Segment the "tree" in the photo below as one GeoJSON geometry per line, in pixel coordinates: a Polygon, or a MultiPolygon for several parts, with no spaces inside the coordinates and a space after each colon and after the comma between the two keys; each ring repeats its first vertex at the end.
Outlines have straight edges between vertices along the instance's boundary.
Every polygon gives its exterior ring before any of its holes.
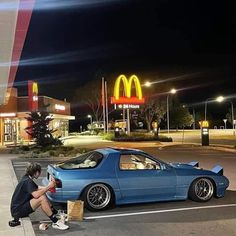
{"type": "Polygon", "coordinates": [[[170,126],[177,129],[180,128],[188,126],[191,126],[194,120],[193,121],[193,117],[189,112],[188,108],[184,107],[180,105],[173,107],[170,112],[170,126]]]}
{"type": "Polygon", "coordinates": [[[52,133],[57,131],[49,128],[49,124],[53,119],[51,115],[50,116],[48,112],[45,111],[41,112],[36,111],[38,112],[31,112],[28,117],[24,117],[30,122],[30,126],[25,128],[25,130],[35,141],[37,145],[43,147],[55,145],[56,146],[62,145],[62,141],[59,138],[53,137],[52,133]]]}
{"type": "Polygon", "coordinates": [[[141,108],[141,113],[147,125],[147,130],[150,131],[151,129],[151,124],[154,120],[160,123],[163,118],[165,113],[166,113],[166,103],[162,100],[160,98],[154,97],[147,97],[145,103],[141,108]]]}
{"type": "MultiPolygon", "coordinates": [[[[97,79],[89,82],[84,85],[76,90],[73,100],[73,103],[78,105],[79,106],[84,106],[88,107],[90,111],[89,111],[94,119],[92,120],[98,121],[102,121],[103,116],[102,99],[102,80],[97,79]]],[[[108,98],[109,100],[109,96],[108,94],[108,98]]],[[[109,82],[108,85],[110,86],[109,82]]],[[[109,95],[109,90],[108,93],[109,95]]]]}

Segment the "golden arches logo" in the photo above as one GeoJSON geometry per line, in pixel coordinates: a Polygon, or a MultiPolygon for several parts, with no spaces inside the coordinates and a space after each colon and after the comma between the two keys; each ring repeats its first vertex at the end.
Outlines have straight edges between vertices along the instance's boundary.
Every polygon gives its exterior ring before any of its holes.
{"type": "Polygon", "coordinates": [[[205,120],[203,121],[199,121],[199,124],[201,128],[205,127],[203,128],[208,128],[209,126],[209,122],[205,120]]]}
{"type": "Polygon", "coordinates": [[[114,104],[142,104],[144,103],[144,99],[142,95],[142,89],[138,77],[135,75],[130,76],[128,80],[125,75],[120,75],[116,80],[114,88],[114,95],[111,99],[111,103],[114,104]],[[120,96],[120,85],[122,81],[124,88],[124,96],[120,96]],[[136,97],[132,97],[132,93],[131,95],[132,89],[132,85],[134,82],[136,93],[136,97]]]}
{"type": "Polygon", "coordinates": [[[32,87],[32,93],[34,94],[38,94],[38,84],[35,82],[33,82],[32,87]]]}

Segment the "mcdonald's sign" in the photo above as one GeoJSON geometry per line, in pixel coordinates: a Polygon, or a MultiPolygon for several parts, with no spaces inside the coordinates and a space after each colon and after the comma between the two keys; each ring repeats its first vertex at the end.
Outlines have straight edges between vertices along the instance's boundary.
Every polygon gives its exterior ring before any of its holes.
{"type": "Polygon", "coordinates": [[[205,120],[203,121],[199,121],[199,124],[201,128],[208,128],[209,126],[209,122],[205,120]]]}
{"type": "Polygon", "coordinates": [[[33,82],[32,87],[32,93],[34,94],[38,94],[38,84],[35,82],[33,82]]]}
{"type": "Polygon", "coordinates": [[[37,111],[38,109],[38,85],[37,83],[32,81],[28,81],[28,98],[29,110],[32,111],[37,111]]]}
{"type": "Polygon", "coordinates": [[[139,79],[138,78],[135,74],[131,76],[127,79],[125,75],[120,75],[116,80],[114,88],[114,95],[115,96],[111,97],[111,103],[114,104],[142,104],[146,101],[145,100],[142,95],[142,90],[139,79]],[[120,96],[120,91],[121,81],[123,84],[124,89],[123,96],[120,96]],[[133,82],[135,87],[136,96],[132,96],[132,86],[133,82]]]}

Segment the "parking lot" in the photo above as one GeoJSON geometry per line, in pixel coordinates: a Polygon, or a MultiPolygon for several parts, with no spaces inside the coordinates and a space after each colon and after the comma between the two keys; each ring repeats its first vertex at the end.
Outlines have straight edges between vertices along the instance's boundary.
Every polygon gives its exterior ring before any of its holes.
{"type": "MultiPolygon", "coordinates": [[[[186,162],[196,160],[200,162],[200,166],[207,169],[212,168],[214,164],[219,164],[223,166],[225,175],[229,178],[231,184],[224,198],[218,199],[214,199],[204,204],[191,201],[167,202],[117,206],[108,210],[100,212],[90,212],[85,209],[84,220],[80,222],[75,221],[69,222],[70,228],[68,231],[64,232],[50,228],[46,231],[39,231],[38,228],[40,220],[49,220],[44,216],[40,210],[32,214],[31,218],[36,235],[110,235],[114,236],[119,235],[208,235],[225,235],[230,236],[236,235],[235,222],[236,224],[236,208],[235,167],[236,161],[235,154],[213,150],[206,150],[201,148],[191,147],[175,147],[160,149],[148,147],[145,151],[157,155],[165,161],[179,162],[186,162]]],[[[13,165],[18,179],[23,175],[28,160],[20,159],[13,160],[13,165]]],[[[38,180],[39,184],[46,173],[46,168],[49,160],[36,159],[41,163],[43,168],[42,177],[38,180]]],[[[63,205],[56,206],[65,209],[63,205]]]]}

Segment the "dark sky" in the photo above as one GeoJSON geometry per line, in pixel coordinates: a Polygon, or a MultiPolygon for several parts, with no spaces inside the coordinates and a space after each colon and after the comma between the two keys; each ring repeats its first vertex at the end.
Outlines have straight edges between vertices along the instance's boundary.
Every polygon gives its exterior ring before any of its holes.
{"type": "MultiPolygon", "coordinates": [[[[22,56],[21,64],[15,82],[19,85],[21,81],[25,81],[31,79],[39,82],[39,90],[41,94],[58,98],[71,98],[74,90],[90,80],[122,73],[129,75],[134,73],[138,75],[143,82],[147,80],[154,81],[170,82],[177,88],[181,90],[178,96],[182,102],[189,103],[203,101],[208,98],[220,94],[234,96],[236,85],[236,73],[235,69],[236,57],[236,16],[233,5],[225,1],[187,1],[175,0],[171,1],[165,0],[125,0],[121,1],[111,0],[77,0],[53,1],[54,5],[47,6],[47,1],[36,1],[36,2],[22,56]],[[62,8],[57,8],[57,2],[66,4],[62,8]]],[[[21,87],[19,91],[23,95],[26,91],[21,87]]]]}

